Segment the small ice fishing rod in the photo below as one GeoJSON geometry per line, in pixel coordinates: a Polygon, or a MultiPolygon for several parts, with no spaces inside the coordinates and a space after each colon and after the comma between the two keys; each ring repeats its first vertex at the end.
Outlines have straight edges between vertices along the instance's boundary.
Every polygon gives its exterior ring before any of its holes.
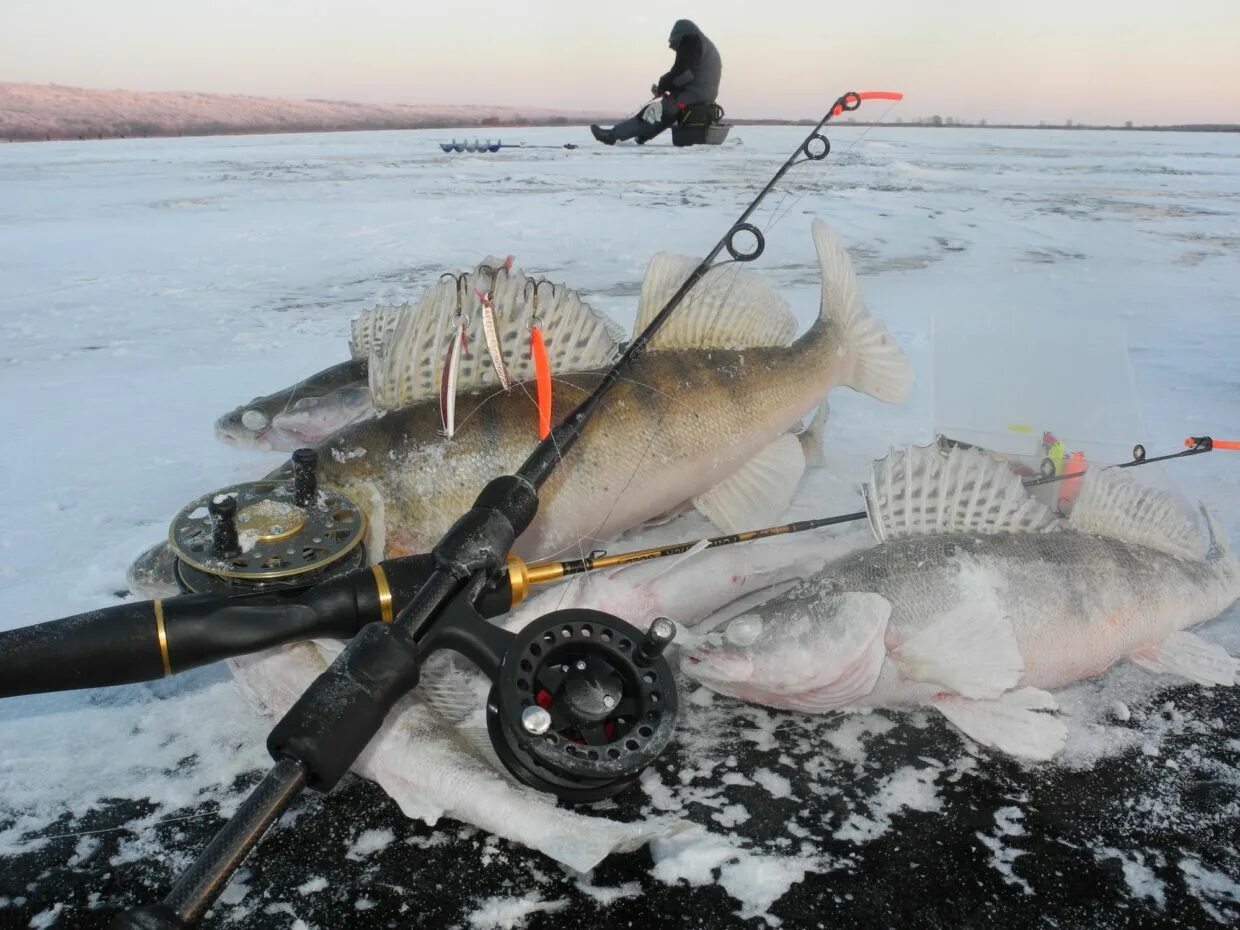
{"type": "Polygon", "coordinates": [[[794,164],[825,159],[831,147],[821,130],[836,115],[857,110],[865,99],[902,99],[891,92],[847,93],[840,97],[645,329],[605,374],[593,392],[538,444],[516,474],[494,478],[431,551],[434,569],[390,624],[374,616],[275,726],[266,743],[276,764],[160,903],[123,914],[112,926],[132,930],[181,929],[198,922],[269,827],[306,787],[327,791],[335,785],[374,736],[397,701],[416,686],[424,657],[439,648],[453,648],[475,661],[494,682],[487,704],[488,729],[497,754],[514,776],[532,786],[566,796],[601,797],[632,784],[671,739],[676,710],[674,677],[661,651],[675,633],[671,621],[656,621],[645,635],[620,619],[597,611],[571,610],[551,613],[514,636],[484,622],[474,605],[487,583],[502,572],[515,539],[528,528],[538,511],[538,491],[575,443],[599,405],[725,248],[736,262],[754,261],[765,249],[762,233],[746,220],[794,164]],[[556,698],[548,710],[532,699],[544,689],[556,698]],[[735,239],[748,232],[756,242],[748,252],[737,247],[735,239]]]}
{"type": "MultiPolygon", "coordinates": [[[[1240,442],[1217,441],[1208,436],[1185,438],[1186,450],[1157,456],[1152,458],[1148,457],[1144,445],[1138,444],[1133,447],[1132,460],[1105,467],[1130,468],[1197,455],[1219,449],[1240,450],[1240,442]]],[[[1087,472],[1079,471],[1070,473],[1054,474],[1054,464],[1048,459],[1042,462],[1043,475],[1039,478],[1024,481],[1026,487],[1039,486],[1083,477],[1087,472]],[[1051,472],[1046,474],[1048,464],[1051,472]]]]}
{"type": "MultiPolygon", "coordinates": [[[[846,514],[800,521],[699,540],[684,542],[621,553],[610,554],[600,551],[583,559],[557,562],[551,561],[524,565],[515,560],[509,567],[512,592],[522,591],[530,585],[549,582],[573,575],[683,554],[695,548],[710,549],[739,543],[804,532],[828,526],[865,520],[869,514],[865,510],[846,514]]],[[[1240,450],[1240,443],[1215,440],[1208,436],[1186,438],[1187,450],[1148,458],[1144,446],[1139,444],[1133,447],[1132,460],[1105,467],[1129,468],[1206,453],[1218,449],[1240,450]]],[[[1078,471],[1022,480],[1025,487],[1039,486],[1083,477],[1087,472],[1078,471]]],[[[945,441],[950,445],[968,446],[963,443],[945,441]]]]}

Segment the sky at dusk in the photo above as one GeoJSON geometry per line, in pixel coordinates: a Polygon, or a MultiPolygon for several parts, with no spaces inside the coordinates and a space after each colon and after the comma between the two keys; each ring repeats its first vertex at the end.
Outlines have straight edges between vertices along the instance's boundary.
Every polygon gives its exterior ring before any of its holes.
{"type": "Polygon", "coordinates": [[[675,18],[690,17],[716,42],[725,62],[720,102],[737,117],[818,118],[825,104],[846,90],[895,89],[907,96],[888,118],[909,121],[937,114],[968,120],[1028,122],[1169,123],[1240,121],[1240,0],[1044,0],[1033,4],[1001,0],[871,0],[851,3],[731,0],[628,0],[624,3],[542,0],[509,3],[472,0],[216,0],[192,3],[162,0],[0,0],[0,81],[51,83],[104,89],[175,90],[395,103],[520,105],[623,112],[644,103],[649,85],[672,64],[666,36],[675,18]]]}

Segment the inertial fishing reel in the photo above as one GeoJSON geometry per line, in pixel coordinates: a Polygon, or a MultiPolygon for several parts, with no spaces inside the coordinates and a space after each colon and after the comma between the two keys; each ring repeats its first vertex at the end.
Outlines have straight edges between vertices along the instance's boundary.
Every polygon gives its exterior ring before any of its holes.
{"type": "Polygon", "coordinates": [[[168,540],[174,560],[173,571],[178,585],[188,593],[236,593],[316,583],[330,576],[366,565],[365,539],[366,517],[350,499],[336,490],[317,487],[317,452],[307,448],[292,453],[290,476],[236,484],[199,497],[180,510],[171,523],[168,540]]]}
{"type": "Polygon", "coordinates": [[[658,617],[646,633],[609,613],[587,609],[564,609],[544,615],[514,634],[485,621],[473,606],[477,586],[470,585],[447,608],[421,645],[423,656],[444,647],[470,658],[492,682],[486,705],[488,733],[499,760],[518,781],[569,802],[587,802],[610,797],[629,787],[666,747],[674,731],[677,711],[676,683],[663,651],[676,635],[674,622],[658,617]]]}
{"type": "Polygon", "coordinates": [[[516,634],[501,663],[487,702],[487,724],[492,743],[503,764],[522,782],[568,801],[590,801],[609,797],[628,787],[663,752],[673,733],[677,711],[677,693],[672,671],[662,652],[675,636],[675,625],[665,617],[654,620],[647,634],[611,614],[593,610],[569,609],[545,615],[516,634]]]}

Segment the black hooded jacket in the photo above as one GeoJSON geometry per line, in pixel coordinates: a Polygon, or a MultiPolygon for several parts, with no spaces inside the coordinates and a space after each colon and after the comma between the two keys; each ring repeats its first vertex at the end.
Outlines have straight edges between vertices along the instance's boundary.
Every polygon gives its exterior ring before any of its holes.
{"type": "Polygon", "coordinates": [[[657,86],[660,93],[671,92],[680,103],[713,103],[717,100],[722,68],[721,57],[715,46],[692,21],[681,19],[674,24],[669,39],[669,44],[676,52],[676,58],[671,70],[659,79],[657,86]]]}

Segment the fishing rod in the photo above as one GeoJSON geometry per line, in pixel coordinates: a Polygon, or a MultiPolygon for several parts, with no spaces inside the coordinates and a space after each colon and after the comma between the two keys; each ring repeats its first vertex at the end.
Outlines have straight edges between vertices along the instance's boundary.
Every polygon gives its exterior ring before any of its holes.
{"type": "MultiPolygon", "coordinates": [[[[1160,455],[1152,458],[1148,457],[1144,445],[1138,444],[1133,447],[1131,460],[1105,467],[1129,468],[1187,457],[1204,453],[1219,449],[1240,450],[1240,442],[1215,440],[1208,436],[1188,437],[1183,442],[1188,448],[1184,451],[1160,455]]],[[[1083,477],[1087,472],[1082,470],[1070,473],[1056,474],[1044,474],[1039,478],[1024,481],[1025,487],[1034,487],[1083,477]]],[[[1047,458],[1042,464],[1043,473],[1047,471],[1047,464],[1053,470],[1054,464],[1047,458]]]]}
{"type": "MultiPolygon", "coordinates": [[[[291,585],[272,590],[228,594],[204,593],[127,603],[0,633],[0,697],[119,685],[155,680],[205,665],[291,643],[319,638],[350,639],[377,614],[386,623],[402,610],[433,569],[432,556],[425,554],[387,560],[368,568],[355,569],[315,585],[291,585]]],[[[665,546],[611,554],[601,551],[581,560],[527,562],[510,554],[504,570],[481,589],[474,606],[480,618],[500,617],[529,598],[531,589],[580,574],[681,554],[695,547],[711,548],[812,530],[865,517],[863,513],[796,522],[665,546]]]]}
{"type": "Polygon", "coordinates": [[[611,614],[584,610],[555,611],[512,635],[484,621],[474,605],[488,581],[502,571],[515,539],[531,524],[538,510],[538,491],[573,446],[595,410],[725,248],[736,262],[754,261],[765,248],[762,233],[747,221],[774,186],[795,164],[825,159],[831,147],[821,129],[837,114],[858,110],[865,99],[902,99],[892,92],[846,93],[839,98],[661,310],[605,374],[594,391],[540,442],[515,474],[494,478],[431,551],[433,569],[391,623],[383,623],[374,605],[368,605],[369,621],[272,729],[266,745],[276,763],[159,904],[122,914],[113,926],[131,930],[186,927],[197,922],[223,890],[230,877],[276,819],[306,787],[326,792],[338,782],[382,725],[391,707],[417,684],[423,659],[436,649],[451,648],[471,658],[494,682],[486,707],[489,735],[501,761],[520,781],[563,797],[598,798],[629,787],[670,741],[676,716],[675,682],[662,651],[676,631],[671,621],[655,621],[646,635],[611,614]],[[544,686],[554,695],[550,710],[532,701],[544,686]],[[734,242],[741,232],[754,236],[754,248],[743,252],[734,242]]]}

